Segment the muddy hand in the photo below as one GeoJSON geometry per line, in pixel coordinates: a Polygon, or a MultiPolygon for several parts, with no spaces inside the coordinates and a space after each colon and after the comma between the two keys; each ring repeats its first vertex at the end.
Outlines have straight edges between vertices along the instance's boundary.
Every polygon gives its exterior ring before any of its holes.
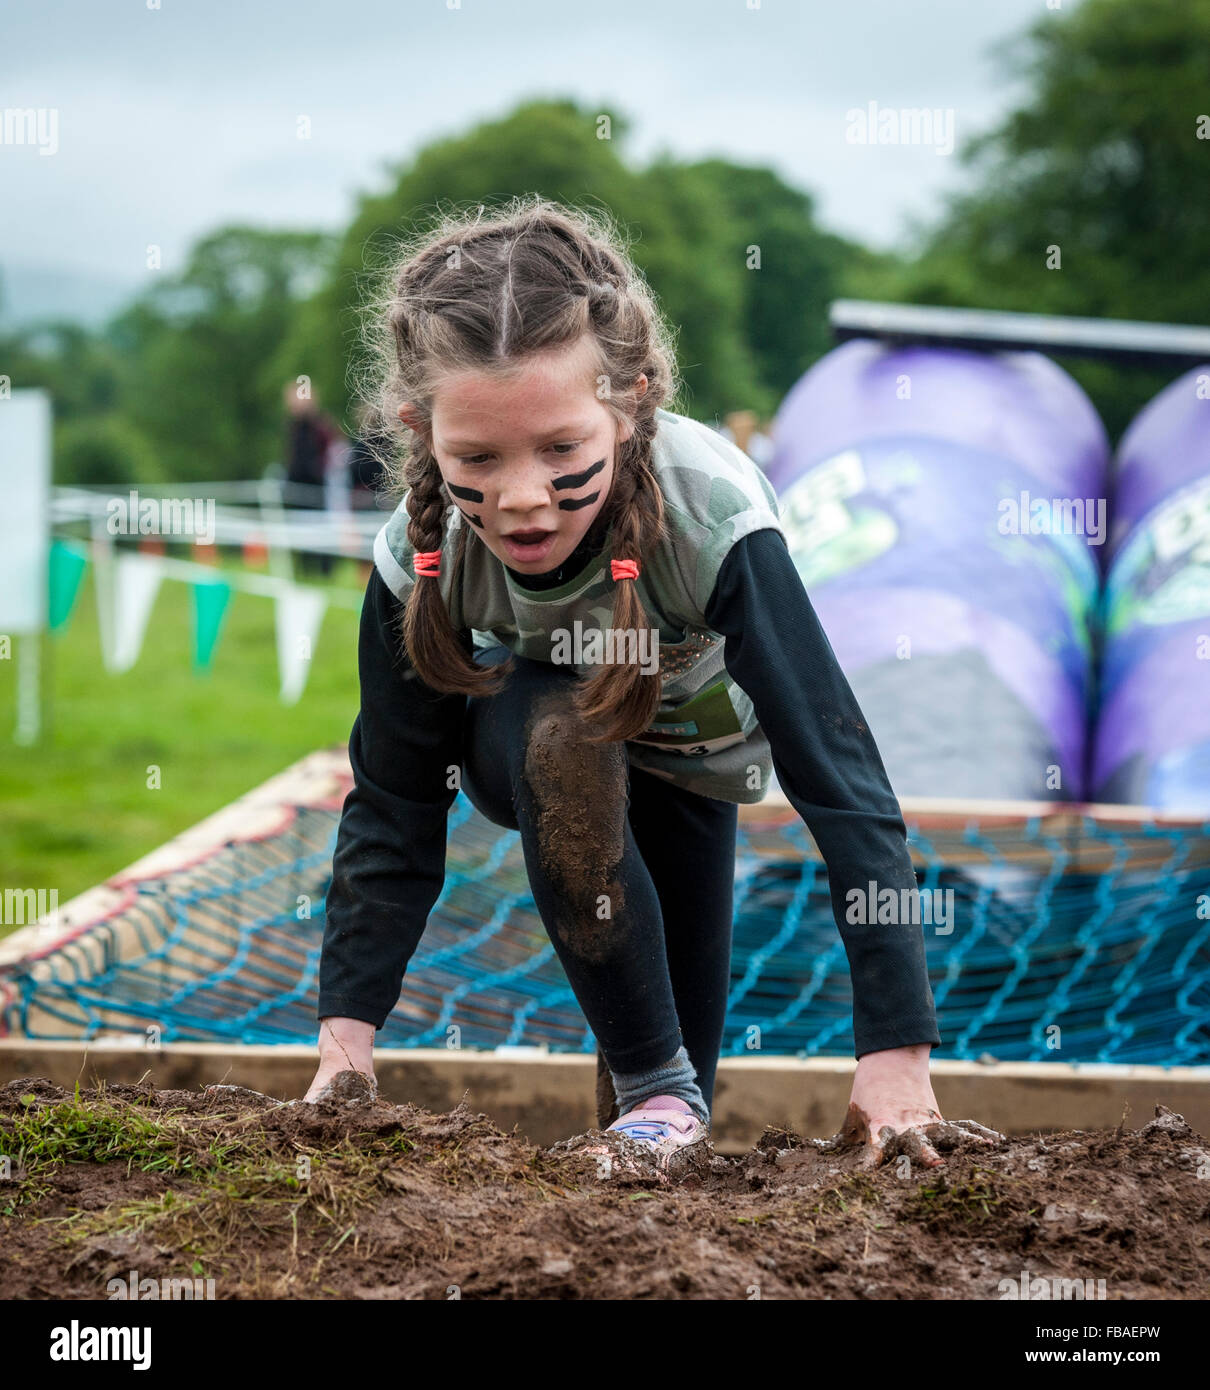
{"type": "Polygon", "coordinates": [[[935,1109],[897,1117],[875,1116],[872,1121],[856,1104],[851,1103],[837,1141],[837,1147],[866,1146],[863,1167],[874,1168],[903,1156],[926,1167],[944,1166],[944,1155],[963,1148],[992,1147],[1005,1141],[1003,1135],[972,1120],[946,1121],[935,1109]]]}
{"type": "Polygon", "coordinates": [[[372,1086],[376,1086],[373,1063],[374,1025],[360,1020],[337,1017],[325,1017],[321,1022],[318,1044],[319,1065],[313,1080],[303,1099],[306,1103],[314,1103],[323,1098],[330,1098],[330,1086],[335,1077],[346,1071],[362,1073],[368,1078],[372,1086]]]}

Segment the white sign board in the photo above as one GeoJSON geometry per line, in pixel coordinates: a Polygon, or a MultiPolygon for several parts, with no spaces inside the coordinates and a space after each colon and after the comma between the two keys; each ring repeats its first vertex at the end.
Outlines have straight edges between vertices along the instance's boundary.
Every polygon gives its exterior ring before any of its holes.
{"type": "Polygon", "coordinates": [[[30,634],[42,631],[47,625],[52,412],[49,392],[23,388],[0,400],[0,487],[4,505],[0,506],[0,635],[30,634]]]}

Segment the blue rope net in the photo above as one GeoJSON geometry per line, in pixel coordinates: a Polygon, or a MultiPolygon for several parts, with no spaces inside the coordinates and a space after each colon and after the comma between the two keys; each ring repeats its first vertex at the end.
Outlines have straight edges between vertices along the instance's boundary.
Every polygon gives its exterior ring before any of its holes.
{"type": "MultiPolygon", "coordinates": [[[[953,892],[951,922],[923,926],[945,1058],[1210,1064],[1210,822],[1197,826],[1105,822],[1072,813],[1058,818],[907,822],[919,887],[953,892]]],[[[90,1039],[157,1029],[159,1040],[255,1043],[314,1042],[323,910],[340,811],[299,806],[282,834],[228,845],[180,871],[136,884],[132,902],[46,954],[0,969],[3,1030],[32,1037],[90,1039]]],[[[534,906],[517,834],[491,824],[460,794],[450,812],[446,882],[378,1045],[413,1047],[545,1046],[554,1051],[591,1051],[595,1045],[534,906]]],[[[782,824],[741,824],[736,864],[734,955],[724,1054],[852,1055],[851,994],[845,954],[832,916],[826,869],[799,817],[782,824]]]]}

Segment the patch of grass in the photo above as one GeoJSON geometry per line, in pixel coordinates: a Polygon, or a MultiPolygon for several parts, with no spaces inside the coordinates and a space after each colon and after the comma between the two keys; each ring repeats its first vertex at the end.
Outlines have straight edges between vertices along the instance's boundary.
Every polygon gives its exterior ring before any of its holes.
{"type": "Polygon", "coordinates": [[[202,1235],[235,1237],[250,1228],[265,1230],[294,1223],[294,1216],[301,1208],[310,1208],[323,1222],[340,1227],[378,1191],[378,1164],[346,1146],[327,1159],[313,1158],[309,1178],[300,1178],[294,1165],[277,1160],[253,1161],[246,1159],[214,1171],[196,1170],[194,1187],[187,1191],[168,1190],[156,1198],[130,1203],[117,1203],[98,1212],[82,1211],[63,1219],[65,1243],[72,1244],[96,1235],[112,1232],[150,1232],[158,1242],[176,1245],[192,1253],[201,1253],[202,1235]]]}
{"type": "Polygon", "coordinates": [[[245,1156],[210,1170],[200,1168],[192,1172],[188,1189],[169,1189],[155,1198],[111,1205],[99,1211],[78,1211],[61,1220],[60,1245],[66,1250],[82,1247],[97,1237],[111,1234],[144,1235],[157,1245],[180,1251],[222,1279],[242,1271],[247,1246],[258,1234],[271,1242],[285,1238],[297,1261],[300,1237],[308,1237],[309,1281],[317,1278],[323,1262],[352,1238],[354,1251],[359,1246],[358,1215],[381,1198],[385,1189],[383,1174],[398,1158],[382,1154],[383,1144],[375,1144],[370,1152],[355,1137],[321,1156],[311,1155],[309,1176],[301,1178],[294,1163],[268,1157],[259,1160],[245,1156]]]}
{"type": "Polygon", "coordinates": [[[424,1208],[424,1187],[518,1182],[541,1200],[568,1194],[557,1182],[564,1167],[540,1152],[498,1151],[488,1131],[476,1125],[452,1142],[426,1143],[423,1124],[381,1134],[363,1131],[321,1141],[317,1152],[293,1136],[264,1126],[261,1111],[235,1116],[221,1109],[153,1111],[134,1100],[107,1095],[104,1087],[82,1099],[78,1084],[73,1099],[47,1104],[31,1094],[19,1098],[16,1110],[0,1116],[0,1153],[11,1155],[21,1174],[5,1214],[23,1217],[33,1202],[54,1192],[53,1173],[64,1165],[118,1164],[166,1178],[166,1190],[140,1200],[118,1200],[101,1209],[69,1209],[68,1215],[39,1218],[55,1232],[54,1243],[75,1261],[87,1257],[89,1242],[109,1235],[145,1235],[153,1244],[176,1250],[212,1275],[244,1279],[247,1249],[283,1241],[296,1256],[305,1243],[305,1262],[291,1262],[290,1280],[316,1283],[324,1261],[340,1249],[359,1251],[361,1214],[402,1187],[411,1194],[408,1207],[424,1208]]]}
{"type": "MultiPolygon", "coordinates": [[[[197,673],[192,666],[192,598],[188,584],[166,580],[156,598],[141,656],[131,672],[108,674],[101,658],[92,568],[88,569],[68,628],[40,641],[45,732],[37,746],[19,747],[7,741],[0,763],[0,857],[7,885],[57,891],[60,906],[317,748],[346,744],[358,706],[357,643],[358,612],[331,605],[324,615],[306,690],[297,705],[286,708],[279,701],[274,605],[268,598],[232,593],[212,667],[197,673]],[[159,768],[159,787],[148,787],[151,766],[159,768]]],[[[0,661],[0,727],[11,731],[16,717],[17,660],[0,661]]],[[[355,564],[346,561],[331,575],[332,586],[362,592],[366,583],[355,564]]],[[[4,921],[0,936],[23,924],[4,921]]]]}
{"type": "Polygon", "coordinates": [[[977,1225],[990,1220],[996,1215],[996,1208],[1005,1201],[1006,1195],[997,1184],[996,1175],[991,1170],[975,1167],[967,1178],[951,1184],[943,1175],[932,1184],[921,1186],[900,1208],[900,1218],[932,1227],[956,1224],[977,1225]]]}
{"type": "Polygon", "coordinates": [[[857,1173],[824,1190],[810,1209],[820,1217],[840,1215],[846,1217],[859,1215],[880,1204],[881,1196],[875,1184],[866,1174],[857,1173]]]}
{"type": "Polygon", "coordinates": [[[96,1099],[82,1100],[78,1083],[73,1099],[49,1105],[41,1104],[33,1093],[18,1097],[21,1109],[12,1115],[0,1116],[0,1150],[10,1160],[14,1187],[0,1198],[0,1212],[12,1216],[18,1207],[41,1199],[52,1190],[48,1179],[53,1170],[66,1163],[101,1163],[124,1161],[130,1170],[187,1174],[219,1169],[246,1146],[238,1141],[199,1143],[199,1139],[177,1120],[175,1110],[152,1115],[125,1101],[101,1093],[96,1099]]]}

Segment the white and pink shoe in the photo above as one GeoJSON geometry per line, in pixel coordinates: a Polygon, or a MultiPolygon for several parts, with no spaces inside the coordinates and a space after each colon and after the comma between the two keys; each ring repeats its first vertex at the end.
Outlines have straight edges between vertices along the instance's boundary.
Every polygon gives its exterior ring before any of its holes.
{"type": "MultiPolygon", "coordinates": [[[[647,1151],[657,1170],[664,1175],[672,1168],[679,1172],[696,1166],[698,1162],[708,1163],[711,1156],[708,1126],[698,1119],[686,1102],[675,1096],[658,1095],[649,1098],[639,1107],[622,1115],[609,1126],[604,1134],[616,1134],[647,1151]]],[[[626,1146],[573,1139],[554,1146],[559,1150],[571,1150],[596,1156],[601,1177],[607,1178],[629,1173],[638,1175],[642,1170],[625,1151],[626,1146]]]]}

